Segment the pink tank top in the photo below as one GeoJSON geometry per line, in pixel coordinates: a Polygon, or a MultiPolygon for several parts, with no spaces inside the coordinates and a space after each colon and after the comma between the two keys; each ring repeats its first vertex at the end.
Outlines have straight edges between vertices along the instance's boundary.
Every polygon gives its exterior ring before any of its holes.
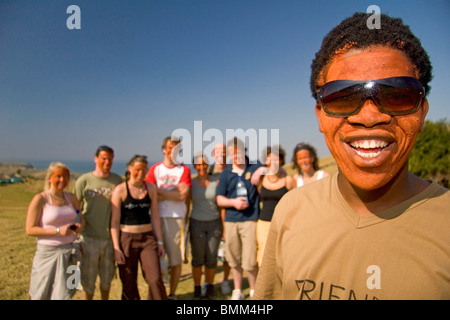
{"type": "MultiPolygon", "coordinates": [[[[68,204],[63,206],[53,206],[52,201],[51,194],[49,198],[49,202],[48,204],[44,194],[45,193],[41,193],[45,201],[45,205],[43,209],[39,223],[39,226],[43,228],[54,228],[58,227],[75,222],[77,214],[70,201],[65,192],[64,196],[68,204]]],[[[37,237],[37,242],[41,244],[53,246],[57,246],[66,244],[71,243],[77,238],[76,234],[68,236],[53,236],[37,237]]]]}

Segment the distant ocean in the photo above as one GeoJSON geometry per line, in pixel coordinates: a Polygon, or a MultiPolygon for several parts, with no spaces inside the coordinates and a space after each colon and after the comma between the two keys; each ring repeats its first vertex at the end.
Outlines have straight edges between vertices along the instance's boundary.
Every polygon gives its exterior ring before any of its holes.
{"type": "MultiPolygon", "coordinates": [[[[78,173],[84,173],[92,171],[95,169],[95,162],[92,160],[68,160],[66,161],[62,160],[60,161],[67,165],[71,172],[78,173]]],[[[53,160],[52,161],[48,160],[21,160],[21,161],[29,163],[36,169],[47,169],[50,164],[53,160]]],[[[113,166],[111,171],[120,175],[124,175],[126,170],[127,164],[128,161],[114,161],[113,166]]],[[[158,162],[149,162],[149,169],[153,165],[158,162]]],[[[186,165],[191,169],[191,173],[193,173],[193,166],[189,164],[190,165],[186,165]]]]}
{"type": "MultiPolygon", "coordinates": [[[[78,173],[84,173],[92,171],[95,169],[95,162],[92,160],[86,161],[88,160],[58,160],[67,165],[71,172],[78,173]]],[[[51,162],[55,160],[23,160],[29,163],[36,169],[47,169],[51,162]]],[[[111,171],[121,175],[123,175],[125,172],[127,162],[123,161],[114,161],[113,166],[111,171]]]]}

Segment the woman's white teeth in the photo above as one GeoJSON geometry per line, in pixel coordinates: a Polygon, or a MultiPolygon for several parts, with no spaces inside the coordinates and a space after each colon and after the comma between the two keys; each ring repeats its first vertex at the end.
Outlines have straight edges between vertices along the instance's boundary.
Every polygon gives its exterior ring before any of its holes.
{"type": "Polygon", "coordinates": [[[367,158],[372,158],[378,156],[384,148],[388,146],[388,144],[386,141],[378,140],[360,140],[358,141],[354,141],[350,142],[350,145],[355,149],[356,153],[362,157],[367,158]]]}

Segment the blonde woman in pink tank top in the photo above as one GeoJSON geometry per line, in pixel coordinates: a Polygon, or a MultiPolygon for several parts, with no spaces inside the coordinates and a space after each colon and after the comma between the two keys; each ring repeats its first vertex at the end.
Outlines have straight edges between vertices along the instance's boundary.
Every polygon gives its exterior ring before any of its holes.
{"type": "Polygon", "coordinates": [[[45,191],[35,195],[30,204],[28,209],[26,223],[26,234],[37,238],[37,249],[33,261],[30,283],[30,295],[32,300],[64,300],[71,299],[77,287],[68,283],[68,277],[74,273],[68,271],[69,264],[76,264],[78,253],[77,247],[74,242],[82,230],[85,224],[84,218],[79,214],[80,204],[75,195],[64,191],[70,180],[70,172],[66,165],[59,162],[55,162],[50,164],[45,181],[45,191]]]}

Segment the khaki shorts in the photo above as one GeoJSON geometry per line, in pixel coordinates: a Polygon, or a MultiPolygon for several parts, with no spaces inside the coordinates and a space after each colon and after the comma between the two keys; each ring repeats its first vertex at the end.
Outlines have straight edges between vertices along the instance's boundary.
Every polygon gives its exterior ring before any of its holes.
{"type": "Polygon", "coordinates": [[[81,239],[81,245],[82,255],[80,261],[80,272],[81,284],[83,288],[89,295],[93,295],[95,290],[95,284],[97,276],[98,275],[100,279],[100,288],[104,291],[110,290],[111,282],[115,274],[115,266],[113,246],[111,239],[100,239],[82,236],[81,239]]]}
{"type": "Polygon", "coordinates": [[[256,220],[250,220],[252,221],[236,222],[225,222],[225,248],[226,246],[225,255],[226,259],[230,267],[235,267],[242,266],[243,269],[247,271],[251,271],[257,268],[256,256],[257,252],[256,229],[256,220]]]}
{"type": "Polygon", "coordinates": [[[185,229],[184,226],[185,218],[161,218],[161,227],[165,253],[167,254],[169,261],[169,266],[173,266],[180,265],[182,260],[181,255],[181,240],[184,236],[185,229]]]}
{"type": "Polygon", "coordinates": [[[260,267],[261,265],[267,238],[271,223],[272,222],[268,221],[258,220],[257,225],[256,231],[257,239],[257,262],[260,267]]]}

